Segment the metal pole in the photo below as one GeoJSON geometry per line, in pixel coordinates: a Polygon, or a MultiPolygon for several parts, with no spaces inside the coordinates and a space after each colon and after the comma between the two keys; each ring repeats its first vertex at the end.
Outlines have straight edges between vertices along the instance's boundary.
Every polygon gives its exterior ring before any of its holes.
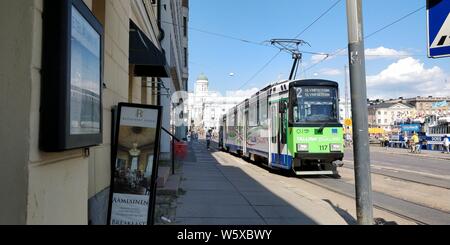
{"type": "Polygon", "coordinates": [[[292,80],[294,76],[294,72],[295,72],[297,66],[298,58],[294,57],[294,61],[291,71],[289,78],[289,80],[292,80]]]}
{"type": "Polygon", "coordinates": [[[373,217],[372,189],[371,185],[370,164],[370,154],[368,128],[368,117],[366,81],[363,29],[362,0],[347,0],[347,11],[348,25],[349,47],[350,81],[353,117],[353,134],[354,144],[355,176],[356,204],[358,225],[370,225],[374,224],[373,217]]]}

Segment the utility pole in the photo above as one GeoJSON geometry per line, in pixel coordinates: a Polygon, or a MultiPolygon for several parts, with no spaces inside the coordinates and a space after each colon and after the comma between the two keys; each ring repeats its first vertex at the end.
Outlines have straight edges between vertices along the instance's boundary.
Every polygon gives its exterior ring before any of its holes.
{"type": "Polygon", "coordinates": [[[368,130],[367,88],[366,84],[365,57],[363,26],[362,4],[362,0],[347,0],[347,16],[348,20],[349,52],[350,82],[352,103],[353,131],[355,171],[356,207],[358,224],[363,225],[374,225],[373,214],[372,191],[370,169],[370,154],[368,130]]]}

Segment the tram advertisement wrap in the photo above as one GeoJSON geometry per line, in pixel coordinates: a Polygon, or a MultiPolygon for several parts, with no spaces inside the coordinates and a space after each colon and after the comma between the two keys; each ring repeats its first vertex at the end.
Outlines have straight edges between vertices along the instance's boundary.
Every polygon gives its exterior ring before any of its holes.
{"type": "Polygon", "coordinates": [[[118,112],[118,125],[116,126],[115,155],[112,165],[112,176],[109,215],[109,225],[148,225],[153,224],[153,215],[155,195],[157,166],[160,131],[160,109],[128,104],[120,104],[118,112]]]}

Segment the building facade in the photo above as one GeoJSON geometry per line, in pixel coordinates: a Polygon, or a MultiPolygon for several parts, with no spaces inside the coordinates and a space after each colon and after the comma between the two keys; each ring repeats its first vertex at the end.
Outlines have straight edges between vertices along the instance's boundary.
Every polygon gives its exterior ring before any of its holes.
{"type": "Polygon", "coordinates": [[[188,117],[188,126],[190,131],[204,132],[210,129],[218,130],[220,120],[223,115],[226,114],[229,109],[245,100],[245,97],[234,97],[222,96],[217,92],[209,91],[209,79],[203,74],[201,74],[196,81],[194,92],[189,92],[189,98],[186,110],[189,112],[188,117]]]}
{"type": "MultiPolygon", "coordinates": [[[[167,112],[167,103],[163,103],[161,93],[163,86],[172,89],[186,89],[187,69],[183,64],[173,64],[185,60],[187,39],[171,39],[168,33],[164,39],[159,20],[169,5],[180,6],[187,6],[187,1],[111,0],[73,0],[84,3],[104,28],[104,53],[102,57],[103,68],[102,105],[102,144],[93,147],[57,152],[44,152],[40,150],[39,139],[46,135],[39,135],[40,121],[41,88],[44,81],[42,77],[42,56],[52,51],[43,50],[43,31],[46,27],[43,20],[46,10],[44,6],[47,0],[0,1],[0,26],[4,35],[0,40],[0,101],[0,112],[5,116],[0,117],[1,156],[0,165],[0,197],[3,201],[0,211],[0,224],[106,224],[111,171],[112,114],[110,110],[120,102],[129,102],[145,104],[162,105],[167,112]],[[177,60],[166,59],[169,55],[177,60]],[[177,73],[178,78],[169,79],[177,73]]],[[[187,16],[188,8],[184,7],[179,11],[170,15],[183,20],[182,16],[187,16]]]]}
{"type": "Polygon", "coordinates": [[[419,96],[414,98],[402,98],[394,99],[386,101],[386,103],[402,103],[411,105],[416,108],[417,113],[417,117],[422,118],[433,115],[438,116],[445,116],[450,115],[450,106],[449,108],[450,101],[450,97],[435,97],[431,96],[427,97],[421,97],[419,96]]]}
{"type": "Polygon", "coordinates": [[[381,104],[369,105],[368,110],[369,119],[368,117],[369,127],[376,128],[381,128],[387,131],[391,131],[396,123],[400,122],[408,118],[414,118],[416,114],[416,109],[412,106],[407,104],[399,103],[379,103],[381,104]]]}
{"type": "MultiPolygon", "coordinates": [[[[161,79],[161,87],[159,93],[161,100],[161,104],[163,107],[163,127],[171,131],[177,138],[182,139],[186,137],[188,127],[179,125],[173,125],[171,117],[176,116],[173,114],[174,108],[173,102],[171,97],[173,93],[182,91],[186,92],[188,88],[188,40],[189,4],[189,0],[160,0],[161,7],[160,20],[160,25],[163,33],[160,39],[170,70],[170,77],[161,79]]],[[[171,150],[171,137],[164,132],[161,136],[161,154],[160,158],[163,160],[169,160],[171,156],[170,152],[171,150]]]]}

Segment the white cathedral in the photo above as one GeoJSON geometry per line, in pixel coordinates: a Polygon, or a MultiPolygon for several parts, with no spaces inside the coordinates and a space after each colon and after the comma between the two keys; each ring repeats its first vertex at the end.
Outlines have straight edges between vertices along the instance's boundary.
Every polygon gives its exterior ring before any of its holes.
{"type": "Polygon", "coordinates": [[[245,100],[245,97],[226,97],[217,92],[209,91],[209,81],[206,75],[202,73],[198,78],[196,82],[194,92],[189,92],[189,99],[187,104],[188,118],[188,126],[190,131],[204,132],[210,129],[216,130],[217,131],[219,127],[220,119],[223,115],[227,113],[229,109],[245,100]]]}

